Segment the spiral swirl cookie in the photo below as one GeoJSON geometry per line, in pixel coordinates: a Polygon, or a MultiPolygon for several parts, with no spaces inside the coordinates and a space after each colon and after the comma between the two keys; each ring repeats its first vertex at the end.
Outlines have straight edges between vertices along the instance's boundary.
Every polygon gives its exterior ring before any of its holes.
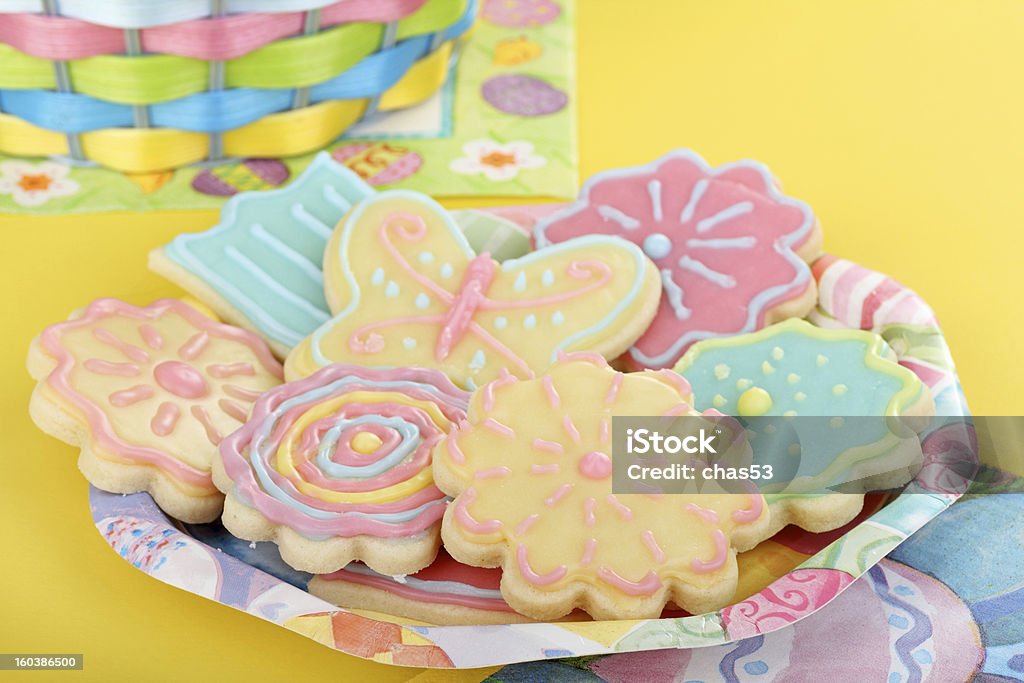
{"type": "Polygon", "coordinates": [[[446,511],[442,531],[446,549],[458,561],[480,567],[502,567],[501,593],[510,606],[522,614],[543,620],[561,617],[578,607],[599,619],[656,618],[669,600],[694,614],[717,608],[729,602],[737,586],[736,551],[748,549],[767,537],[768,511],[761,493],[745,494],[614,495],[611,484],[611,418],[615,415],[693,415],[689,386],[676,374],[668,370],[626,374],[614,372],[598,354],[566,354],[540,378],[521,381],[506,373],[474,394],[466,423],[451,433],[435,452],[434,470],[439,488],[456,498],[446,511]]]}
{"type": "MultiPolygon", "coordinates": [[[[693,387],[696,408],[710,408],[741,417],[778,416],[820,416],[829,420],[800,422],[800,443],[792,453],[792,482],[784,492],[768,494],[774,529],[792,522],[811,532],[825,532],[847,523],[861,510],[863,493],[819,493],[827,487],[870,477],[872,487],[885,488],[906,484],[921,458],[921,445],[914,431],[924,429],[935,407],[929,390],[914,373],[898,364],[894,351],[876,334],[860,330],[820,328],[795,318],[752,334],[700,342],[691,347],[675,368],[693,387]],[[806,495],[799,492],[817,491],[820,495],[806,495]],[[875,418],[904,418],[895,422],[875,418]]],[[[760,459],[765,451],[758,453],[759,435],[751,441],[760,459]]]]}
{"type": "Polygon", "coordinates": [[[432,449],[456,423],[464,420],[469,396],[439,372],[425,369],[371,369],[336,363],[302,380],[288,383],[264,395],[255,405],[250,421],[223,442],[214,466],[214,483],[227,495],[223,520],[225,527],[242,540],[277,542],[283,559],[296,569],[317,573],[335,572],[353,560],[361,560],[379,573],[397,575],[415,572],[433,561],[439,546],[439,525],[447,502],[444,494],[434,485],[431,467],[432,449]]]}
{"type": "Polygon", "coordinates": [[[100,299],[69,320],[47,328],[31,345],[27,369],[38,382],[30,404],[30,414],[41,430],[80,448],[79,467],[94,487],[117,493],[148,491],[165,512],[186,522],[208,522],[220,515],[223,497],[211,482],[210,465],[221,439],[246,421],[252,402],[264,391],[280,383],[283,371],[264,342],[249,332],[211,320],[179,300],[163,300],[141,308],[113,299],[100,299]]]}

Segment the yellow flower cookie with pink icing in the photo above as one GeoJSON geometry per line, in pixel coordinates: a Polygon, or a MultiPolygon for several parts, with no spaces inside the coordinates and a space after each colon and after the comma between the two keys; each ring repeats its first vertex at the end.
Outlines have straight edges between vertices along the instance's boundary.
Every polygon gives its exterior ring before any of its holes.
{"type": "Polygon", "coordinates": [[[688,383],[668,370],[624,374],[613,371],[597,353],[566,354],[540,378],[522,381],[507,373],[473,394],[467,420],[434,451],[435,483],[454,499],[445,514],[441,530],[446,549],[455,559],[474,566],[502,568],[501,595],[516,610],[535,619],[554,619],[579,607],[598,619],[657,618],[668,601],[696,614],[728,604],[737,586],[736,552],[751,548],[766,537],[770,515],[761,494],[698,493],[673,495],[617,494],[612,493],[611,418],[617,415],[696,415],[688,383]]]}
{"type": "Polygon", "coordinates": [[[224,498],[212,483],[210,467],[220,441],[246,421],[253,401],[266,390],[282,382],[282,369],[264,342],[249,332],[213,321],[179,300],[162,300],[142,308],[113,299],[99,299],[67,321],[50,326],[31,344],[27,369],[38,382],[30,403],[31,417],[42,430],[81,449],[79,468],[94,487],[117,493],[148,491],[165,512],[186,522],[207,522],[219,517],[224,498]]]}

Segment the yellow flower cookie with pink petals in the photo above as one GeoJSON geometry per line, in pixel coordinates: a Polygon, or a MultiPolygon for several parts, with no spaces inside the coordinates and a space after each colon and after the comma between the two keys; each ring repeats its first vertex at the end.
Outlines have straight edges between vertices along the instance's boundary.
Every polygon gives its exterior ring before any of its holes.
{"type": "Polygon", "coordinates": [[[613,416],[701,415],[691,408],[692,398],[688,384],[673,372],[664,370],[625,374],[614,372],[598,354],[566,354],[539,379],[518,380],[508,373],[474,393],[467,418],[434,452],[435,483],[453,499],[442,522],[442,538],[449,553],[461,562],[480,567],[502,567],[501,595],[516,611],[539,620],[555,619],[579,607],[598,619],[657,618],[670,601],[695,614],[728,605],[737,585],[736,552],[751,548],[766,537],[770,515],[761,494],[696,493],[668,495],[612,493],[611,422],[613,416]]]}
{"type": "Polygon", "coordinates": [[[49,327],[31,344],[27,369],[38,382],[30,403],[31,417],[42,430],[81,449],[79,468],[94,487],[117,493],[148,491],[165,512],[186,522],[210,522],[220,515],[224,497],[213,485],[210,468],[220,440],[246,422],[253,401],[264,391],[281,383],[283,371],[264,342],[250,332],[213,321],[179,300],[162,300],[142,308],[113,299],[99,299],[67,321],[49,327]]]}

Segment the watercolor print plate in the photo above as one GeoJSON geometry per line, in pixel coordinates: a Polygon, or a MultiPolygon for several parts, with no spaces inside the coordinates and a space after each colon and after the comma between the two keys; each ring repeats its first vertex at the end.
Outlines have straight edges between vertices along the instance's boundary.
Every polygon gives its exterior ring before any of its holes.
{"type": "MultiPolygon", "coordinates": [[[[919,297],[886,276],[827,255],[814,264],[813,271],[819,285],[819,305],[809,318],[818,325],[872,329],[882,335],[898,354],[901,364],[915,372],[929,387],[935,399],[937,416],[922,437],[925,465],[917,479],[897,496],[869,496],[862,514],[843,529],[815,535],[790,526],[740,558],[741,584],[735,604],[703,615],[643,620],[468,626],[433,626],[380,614],[342,610],[309,594],[305,589],[310,576],[286,567],[271,543],[250,544],[233,538],[218,524],[185,526],[165,516],[146,493],[122,496],[90,489],[90,505],[95,524],[104,538],[127,562],[157,579],[285,627],[342,652],[385,663],[419,667],[472,668],[543,659],[672,648],[692,648],[722,644],[784,628],[822,608],[903,541],[954,502],[966,487],[966,480],[957,477],[948,463],[976,459],[976,442],[950,354],[931,310],[919,297]]],[[[525,227],[551,210],[551,206],[496,210],[525,227]]]]}

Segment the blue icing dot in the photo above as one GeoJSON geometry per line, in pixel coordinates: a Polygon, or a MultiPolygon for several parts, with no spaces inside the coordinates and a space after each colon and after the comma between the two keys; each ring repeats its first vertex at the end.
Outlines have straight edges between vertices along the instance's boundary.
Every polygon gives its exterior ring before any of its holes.
{"type": "Polygon", "coordinates": [[[551,319],[552,324],[556,326],[563,324],[565,320],[564,314],[560,311],[557,311],[552,314],[551,319]]]}
{"type": "Polygon", "coordinates": [[[382,284],[385,278],[385,270],[381,267],[377,267],[373,272],[371,278],[371,284],[378,286],[382,284]]]}
{"type": "Polygon", "coordinates": [[[526,329],[534,329],[536,326],[536,316],[533,314],[528,314],[524,320],[523,324],[526,329]]]}
{"type": "Polygon", "coordinates": [[[918,650],[913,653],[914,659],[918,662],[922,664],[931,664],[933,660],[932,656],[928,651],[924,650],[918,650]]]}
{"type": "Polygon", "coordinates": [[[516,292],[524,292],[526,288],[526,276],[524,271],[520,271],[515,280],[513,287],[516,292]]]}
{"type": "Polygon", "coordinates": [[[907,586],[903,585],[898,585],[893,588],[893,590],[896,594],[904,596],[913,595],[913,589],[907,586]]]}
{"type": "Polygon", "coordinates": [[[477,350],[473,356],[469,364],[469,368],[476,370],[482,369],[486,364],[486,357],[482,350],[477,350]]]}
{"type": "Polygon", "coordinates": [[[428,251],[421,251],[418,257],[420,262],[424,264],[428,264],[434,262],[434,256],[432,252],[428,251]]]}
{"type": "Polygon", "coordinates": [[[390,298],[397,297],[400,292],[400,289],[397,283],[393,281],[389,281],[389,282],[385,289],[385,295],[390,298]]]}
{"type": "Polygon", "coordinates": [[[441,277],[447,279],[453,276],[453,268],[450,263],[444,263],[440,269],[440,273],[441,277]]]}
{"type": "Polygon", "coordinates": [[[466,377],[466,388],[472,391],[476,390],[478,388],[475,382],[471,377],[466,377]]]}
{"type": "Polygon", "coordinates": [[[550,269],[545,269],[542,274],[542,278],[541,281],[544,286],[551,286],[554,282],[554,275],[550,269]]]}
{"type": "Polygon", "coordinates": [[[642,246],[644,253],[653,259],[659,259],[668,256],[672,249],[673,245],[671,240],[665,235],[660,233],[656,233],[648,236],[644,241],[642,246]]]}
{"type": "Polygon", "coordinates": [[[896,672],[891,672],[888,677],[888,683],[900,683],[902,677],[900,673],[896,672]]]}
{"type": "Polygon", "coordinates": [[[416,296],[415,303],[416,307],[420,309],[424,309],[428,307],[430,302],[428,297],[425,293],[421,293],[416,296]]]}
{"type": "Polygon", "coordinates": [[[906,618],[902,616],[893,614],[889,616],[888,623],[897,628],[904,629],[908,627],[908,622],[906,618]]]}
{"type": "Polygon", "coordinates": [[[417,341],[413,338],[409,337],[403,338],[403,345],[405,349],[410,350],[414,349],[417,345],[417,341]]]}
{"type": "Polygon", "coordinates": [[[744,671],[751,675],[762,675],[768,672],[769,669],[768,664],[761,660],[744,663],[744,671]]]}
{"type": "Polygon", "coordinates": [[[503,316],[497,316],[494,321],[494,325],[497,330],[502,330],[506,328],[508,323],[507,319],[503,316]]]}

